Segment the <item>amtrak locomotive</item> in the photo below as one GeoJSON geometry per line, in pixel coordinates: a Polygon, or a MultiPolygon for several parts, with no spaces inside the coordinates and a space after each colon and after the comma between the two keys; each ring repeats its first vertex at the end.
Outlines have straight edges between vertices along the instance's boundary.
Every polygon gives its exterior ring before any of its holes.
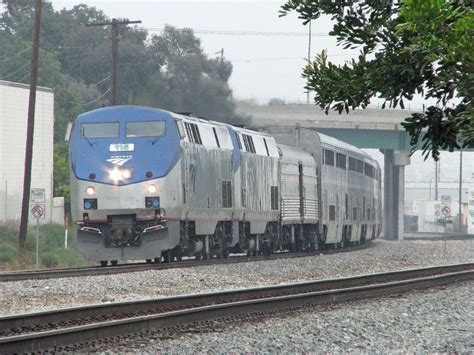
{"type": "Polygon", "coordinates": [[[337,246],[363,242],[378,236],[381,230],[381,172],[377,162],[361,150],[330,137],[308,130],[291,127],[274,128],[261,132],[157,109],[137,106],[115,106],[84,113],[75,120],[70,136],[71,198],[73,218],[77,227],[77,244],[89,259],[104,264],[127,260],[170,261],[191,255],[197,259],[215,257],[228,257],[229,253],[266,254],[281,250],[297,251],[312,250],[328,245],[337,246]]]}

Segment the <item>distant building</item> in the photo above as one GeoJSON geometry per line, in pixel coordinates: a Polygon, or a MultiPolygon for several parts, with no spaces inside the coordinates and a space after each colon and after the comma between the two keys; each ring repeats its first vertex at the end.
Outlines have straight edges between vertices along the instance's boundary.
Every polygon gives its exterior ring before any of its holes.
{"type": "MultiPolygon", "coordinates": [[[[24,173],[24,165],[29,95],[29,85],[4,81],[0,81],[0,222],[11,220],[19,220],[21,215],[21,209],[24,173]]],[[[53,164],[54,142],[54,94],[51,88],[38,87],[36,99],[31,188],[45,189],[45,218],[40,222],[47,223],[52,221],[53,211],[53,164]]]]}

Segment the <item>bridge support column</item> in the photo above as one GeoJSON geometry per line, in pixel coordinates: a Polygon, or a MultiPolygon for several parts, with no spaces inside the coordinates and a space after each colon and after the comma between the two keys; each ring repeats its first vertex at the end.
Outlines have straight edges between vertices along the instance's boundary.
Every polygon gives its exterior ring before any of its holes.
{"type": "Polygon", "coordinates": [[[409,151],[381,150],[384,155],[384,234],[384,238],[392,240],[403,240],[404,230],[404,197],[405,183],[404,178],[405,168],[410,162],[409,151]]]}

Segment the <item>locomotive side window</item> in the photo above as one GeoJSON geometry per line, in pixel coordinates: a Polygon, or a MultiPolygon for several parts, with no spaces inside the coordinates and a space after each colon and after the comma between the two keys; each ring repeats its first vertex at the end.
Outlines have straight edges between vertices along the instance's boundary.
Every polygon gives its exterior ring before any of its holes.
{"type": "Polygon", "coordinates": [[[243,139],[245,147],[247,152],[256,153],[255,147],[254,144],[253,139],[250,135],[242,134],[243,139]]]}
{"type": "Polygon", "coordinates": [[[197,124],[193,123],[185,122],[185,126],[189,141],[194,143],[202,145],[202,142],[201,137],[199,132],[199,128],[197,124]]]}
{"type": "Polygon", "coordinates": [[[126,122],[126,137],[156,137],[163,136],[165,132],[165,121],[141,121],[139,122],[126,122]]]}
{"type": "Polygon", "coordinates": [[[269,149],[268,151],[268,146],[265,138],[263,138],[264,143],[267,155],[268,156],[270,156],[269,149]]]}
{"type": "Polygon", "coordinates": [[[346,155],[345,155],[341,153],[337,153],[336,156],[336,166],[339,168],[346,170],[346,155]]]}
{"type": "Polygon", "coordinates": [[[336,209],[335,205],[329,205],[329,220],[331,221],[335,221],[336,219],[336,209]]]}
{"type": "Polygon", "coordinates": [[[363,161],[356,159],[356,171],[360,173],[363,173],[363,166],[364,168],[363,163],[364,165],[363,161]]]}
{"type": "Polygon", "coordinates": [[[82,123],[81,128],[81,138],[117,138],[119,135],[119,122],[108,122],[106,123],[92,122],[90,123],[82,123]]]}
{"type": "Polygon", "coordinates": [[[215,127],[211,128],[213,129],[213,131],[217,145],[220,149],[220,144],[217,134],[216,129],[215,127]]]}
{"type": "Polygon", "coordinates": [[[334,166],[334,152],[330,150],[325,149],[324,151],[325,159],[325,165],[329,165],[334,166]]]}
{"type": "Polygon", "coordinates": [[[223,181],[222,184],[222,206],[223,208],[227,208],[232,207],[232,186],[230,181],[223,181]]]}
{"type": "Polygon", "coordinates": [[[271,209],[274,210],[278,210],[278,187],[276,186],[271,186],[271,209]]]}

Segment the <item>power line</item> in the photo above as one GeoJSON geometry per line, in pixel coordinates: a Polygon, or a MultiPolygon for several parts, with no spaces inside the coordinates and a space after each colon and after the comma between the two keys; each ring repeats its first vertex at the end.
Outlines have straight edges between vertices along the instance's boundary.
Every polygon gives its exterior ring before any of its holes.
{"type": "Polygon", "coordinates": [[[30,64],[31,64],[32,60],[30,59],[29,61],[20,67],[16,70],[10,73],[6,76],[0,79],[1,80],[5,80],[9,78],[14,76],[16,74],[22,70],[30,64]]]}
{"type": "Polygon", "coordinates": [[[116,94],[117,62],[118,49],[119,25],[138,24],[142,22],[139,20],[131,21],[126,19],[124,20],[118,20],[114,17],[111,22],[96,23],[86,24],[86,27],[96,27],[111,26],[112,52],[112,66],[111,75],[112,79],[111,88],[111,106],[116,105],[116,94]]]}
{"type": "Polygon", "coordinates": [[[31,49],[29,48],[30,47],[26,48],[18,52],[12,56],[6,59],[0,60],[0,63],[5,63],[15,58],[19,55],[31,49]]]}
{"type": "MultiPolygon", "coordinates": [[[[274,36],[279,37],[283,36],[290,37],[308,37],[308,33],[302,32],[283,32],[261,31],[247,31],[225,30],[209,30],[203,29],[183,28],[179,29],[181,30],[185,29],[192,30],[195,34],[214,35],[218,35],[241,36],[274,36]]],[[[153,32],[161,32],[165,31],[165,28],[145,27],[143,28],[147,30],[153,32]]],[[[325,33],[311,33],[311,37],[326,37],[331,35],[325,33]]]]}
{"type": "Polygon", "coordinates": [[[69,101],[69,103],[78,105],[83,106],[87,106],[92,104],[100,100],[106,96],[106,95],[110,93],[111,89],[110,86],[104,93],[95,99],[85,103],[81,103],[72,101],[69,101]]]}

